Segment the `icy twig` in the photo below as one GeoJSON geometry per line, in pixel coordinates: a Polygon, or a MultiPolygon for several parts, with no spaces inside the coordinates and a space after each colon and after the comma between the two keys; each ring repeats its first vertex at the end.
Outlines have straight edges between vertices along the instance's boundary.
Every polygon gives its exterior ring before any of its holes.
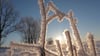
{"type": "Polygon", "coordinates": [[[46,48],[45,47],[45,52],[47,52],[56,56],[58,56],[58,53],[57,53],[46,48]]]}
{"type": "Polygon", "coordinates": [[[76,23],[76,19],[74,19],[74,14],[72,10],[70,11],[69,12],[67,16],[66,14],[66,17],[68,20],[69,21],[72,32],[74,39],[76,43],[75,42],[77,49],[77,56],[84,56],[85,54],[82,44],[80,37],[80,35],[77,28],[76,23]]]}
{"type": "Polygon", "coordinates": [[[58,16],[54,14],[54,15],[48,17],[46,21],[47,24],[55,18],[58,16]]]}
{"type": "Polygon", "coordinates": [[[59,10],[54,4],[52,1],[50,3],[49,1],[48,7],[46,12],[49,12],[51,9],[52,13],[53,11],[55,15],[56,14],[58,17],[59,21],[61,21],[65,15],[65,14],[60,11],[59,10]]]}

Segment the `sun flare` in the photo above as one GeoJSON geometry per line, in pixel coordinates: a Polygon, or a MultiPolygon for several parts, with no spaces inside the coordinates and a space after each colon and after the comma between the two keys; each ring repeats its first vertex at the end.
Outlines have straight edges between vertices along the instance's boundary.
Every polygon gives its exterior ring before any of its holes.
{"type": "Polygon", "coordinates": [[[63,40],[61,35],[60,35],[56,37],[56,40],[62,41],[63,40]]]}
{"type": "Polygon", "coordinates": [[[57,36],[56,36],[55,40],[59,40],[61,42],[59,43],[63,43],[61,44],[65,43],[65,37],[63,35],[59,35],[57,36]]]}

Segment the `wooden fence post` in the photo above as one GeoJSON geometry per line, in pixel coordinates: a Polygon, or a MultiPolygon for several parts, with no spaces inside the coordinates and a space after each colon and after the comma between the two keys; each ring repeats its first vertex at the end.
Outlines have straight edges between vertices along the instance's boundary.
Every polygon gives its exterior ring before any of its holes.
{"type": "Polygon", "coordinates": [[[62,48],[61,47],[59,40],[56,40],[57,46],[59,52],[59,56],[63,56],[62,48]]]}
{"type": "Polygon", "coordinates": [[[89,56],[96,56],[96,52],[95,48],[94,39],[93,35],[91,33],[87,33],[87,43],[89,52],[89,56]]]}
{"type": "Polygon", "coordinates": [[[73,49],[71,39],[69,31],[65,31],[66,38],[67,42],[68,54],[68,56],[73,56],[73,49]]]}
{"type": "Polygon", "coordinates": [[[77,56],[77,53],[76,46],[73,45],[73,54],[74,52],[73,56],[77,56]]]}

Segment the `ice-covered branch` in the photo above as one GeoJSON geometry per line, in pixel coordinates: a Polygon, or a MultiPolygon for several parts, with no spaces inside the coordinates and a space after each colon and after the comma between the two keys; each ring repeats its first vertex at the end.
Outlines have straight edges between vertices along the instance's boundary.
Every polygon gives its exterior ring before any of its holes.
{"type": "Polygon", "coordinates": [[[46,14],[45,10],[46,10],[44,5],[44,1],[42,0],[38,0],[38,3],[40,8],[41,20],[41,26],[40,37],[39,42],[41,46],[41,56],[45,56],[45,52],[44,48],[45,46],[45,42],[46,30],[46,14]]]}
{"type": "Polygon", "coordinates": [[[40,40],[39,40],[42,46],[43,47],[45,43],[45,39],[46,31],[46,18],[45,7],[43,1],[44,0],[38,0],[39,7],[40,7],[41,19],[41,27],[40,36],[40,40]]]}
{"type": "Polygon", "coordinates": [[[74,24],[78,23],[77,22],[77,20],[74,16],[74,14],[72,10],[70,10],[66,16],[68,21],[74,24]]]}
{"type": "Polygon", "coordinates": [[[57,53],[46,48],[45,47],[45,52],[47,52],[56,56],[58,56],[58,53],[57,53]]]}
{"type": "Polygon", "coordinates": [[[54,4],[51,0],[48,4],[46,12],[48,16],[48,12],[50,11],[55,12],[53,13],[57,15],[57,18],[60,22],[62,20],[65,15],[65,14],[60,11],[59,10],[54,4]]]}
{"type": "Polygon", "coordinates": [[[54,15],[47,17],[46,24],[47,22],[47,24],[55,18],[58,16],[55,14],[54,15]]]}
{"type": "Polygon", "coordinates": [[[66,14],[66,17],[68,20],[69,21],[72,32],[75,42],[75,43],[77,47],[77,55],[80,56],[84,56],[85,52],[84,51],[80,37],[80,35],[78,29],[76,25],[76,19],[74,19],[74,14],[72,10],[70,11],[69,12],[67,16],[66,14]]]}

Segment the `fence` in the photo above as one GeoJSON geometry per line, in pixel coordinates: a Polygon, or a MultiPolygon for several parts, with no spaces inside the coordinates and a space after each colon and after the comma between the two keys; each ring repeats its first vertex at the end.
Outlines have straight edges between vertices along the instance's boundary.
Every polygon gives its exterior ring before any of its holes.
{"type": "Polygon", "coordinates": [[[40,38],[37,44],[25,44],[19,43],[21,44],[11,42],[9,55],[7,56],[97,56],[96,51],[94,39],[93,35],[91,33],[87,33],[86,41],[86,45],[84,47],[82,42],[80,36],[80,35],[78,31],[76,23],[77,23],[77,21],[75,17],[73,12],[72,11],[72,10],[67,13],[68,14],[63,13],[56,8],[56,7],[52,1],[51,1],[47,4],[49,5],[45,7],[44,4],[43,0],[38,0],[39,8],[40,6],[41,18],[41,27],[40,38]],[[67,44],[65,45],[67,45],[65,49],[65,52],[63,51],[62,46],[59,41],[60,40],[56,40],[56,46],[54,47],[49,47],[51,48],[45,47],[46,43],[45,39],[48,23],[52,20],[56,18],[60,21],[62,21],[64,17],[65,18],[69,21],[69,22],[72,32],[71,36],[72,35],[73,35],[71,38],[70,33],[70,31],[65,31],[66,39],[67,44]],[[48,14],[51,10],[54,14],[51,16],[48,15],[48,14]],[[57,49],[54,51],[50,49],[50,48],[57,49]],[[72,43],[72,37],[74,40],[72,43]],[[74,42],[76,43],[73,44],[73,42],[74,42]]]}
{"type": "MultiPolygon", "coordinates": [[[[66,40],[67,43],[65,47],[63,49],[62,46],[59,41],[60,40],[56,40],[55,43],[57,44],[52,44],[50,45],[46,44],[45,48],[46,49],[42,51],[45,51],[45,56],[77,56],[77,52],[79,51],[76,50],[77,48],[75,44],[72,44],[71,35],[70,37],[70,32],[69,31],[65,31],[67,42],[66,40]]],[[[0,55],[1,56],[41,56],[41,55],[40,51],[41,53],[40,46],[41,45],[35,44],[31,44],[21,43],[17,43],[11,42],[10,47],[9,49],[5,51],[3,55],[3,53],[1,54],[0,55]]],[[[96,51],[95,49],[94,40],[93,39],[93,35],[92,35],[88,33],[87,35],[87,39],[83,46],[84,48],[85,55],[82,56],[96,56],[96,54],[98,54],[97,56],[99,56],[100,55],[99,52],[100,47],[99,49],[98,47],[96,51]],[[97,50],[98,52],[96,53],[97,50]]]]}

